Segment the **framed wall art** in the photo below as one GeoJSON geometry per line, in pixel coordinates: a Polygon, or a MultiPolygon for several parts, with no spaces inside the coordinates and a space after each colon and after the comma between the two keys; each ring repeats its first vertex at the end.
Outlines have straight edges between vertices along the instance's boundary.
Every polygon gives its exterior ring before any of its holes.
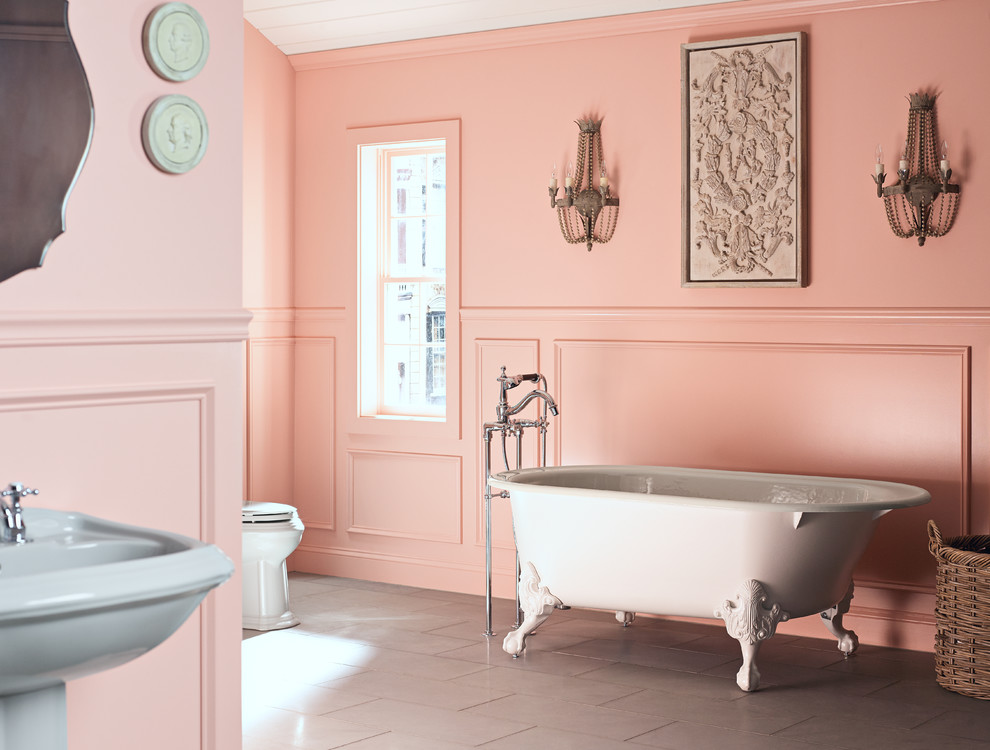
{"type": "Polygon", "coordinates": [[[788,34],[684,44],[681,48],[682,140],[682,287],[800,287],[806,285],[804,107],[805,41],[802,31],[788,34]]]}
{"type": "Polygon", "coordinates": [[[146,19],[143,31],[143,48],[148,65],[163,79],[179,82],[186,81],[197,75],[205,66],[209,52],[209,39],[207,27],[201,15],[190,5],[180,2],[169,2],[154,9],[146,19]]]}

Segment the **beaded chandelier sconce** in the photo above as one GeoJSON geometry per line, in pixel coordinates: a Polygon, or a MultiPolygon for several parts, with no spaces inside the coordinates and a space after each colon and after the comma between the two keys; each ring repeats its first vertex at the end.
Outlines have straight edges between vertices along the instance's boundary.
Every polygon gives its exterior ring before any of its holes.
{"type": "Polygon", "coordinates": [[[593,244],[603,244],[609,242],[614,233],[618,214],[619,198],[611,196],[601,143],[601,120],[588,119],[575,121],[579,128],[576,174],[569,163],[565,178],[564,197],[557,199],[558,183],[555,168],[550,181],[549,190],[551,207],[556,208],[563,237],[569,244],[585,244],[590,252],[593,244]],[[598,177],[597,186],[594,179],[597,173],[598,177]]]}
{"type": "Polygon", "coordinates": [[[952,173],[947,154],[948,146],[945,141],[941,141],[941,159],[937,158],[937,136],[934,110],[936,95],[915,93],[909,96],[910,104],[907,137],[897,172],[899,181],[890,187],[882,186],[885,178],[882,149],[878,144],[874,180],[877,186],[877,196],[883,199],[889,224],[895,235],[902,238],[917,237],[918,245],[924,245],[927,237],[941,237],[949,231],[955,219],[960,191],[959,185],[948,183],[952,173]]]}

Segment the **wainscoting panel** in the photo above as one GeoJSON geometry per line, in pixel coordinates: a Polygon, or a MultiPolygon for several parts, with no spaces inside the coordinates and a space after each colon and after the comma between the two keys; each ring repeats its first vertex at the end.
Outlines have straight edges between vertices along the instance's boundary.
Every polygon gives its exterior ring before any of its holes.
{"type": "Polygon", "coordinates": [[[560,377],[561,463],[654,464],[870,478],[905,482],[927,488],[935,500],[927,506],[893,512],[882,520],[874,540],[857,570],[857,580],[902,587],[931,587],[935,572],[927,549],[926,520],[933,517],[949,528],[964,526],[969,505],[969,348],[960,346],[912,346],[719,343],[715,342],[558,341],[560,377]],[[617,373],[636,373],[636,377],[622,377],[621,386],[607,389],[607,401],[603,404],[601,384],[614,381],[617,373]]]}
{"type": "Polygon", "coordinates": [[[350,519],[347,531],[351,533],[424,542],[461,543],[461,492],[462,462],[460,456],[352,450],[347,452],[348,464],[348,504],[350,519]]]}
{"type": "Polygon", "coordinates": [[[334,462],[334,392],[335,338],[304,338],[296,340],[295,357],[295,381],[294,502],[307,528],[332,531],[335,527],[334,462]]]}
{"type": "Polygon", "coordinates": [[[248,416],[247,430],[248,462],[246,498],[255,501],[292,503],[294,479],[293,452],[294,448],[292,411],[294,378],[294,344],[293,339],[251,339],[248,343],[247,370],[248,416]]]}
{"type": "MultiPolygon", "coordinates": [[[[215,471],[210,442],[215,431],[212,384],[133,385],[51,391],[0,391],[0,452],[6,468],[16,467],[19,475],[0,478],[0,482],[19,481],[39,488],[42,494],[26,503],[48,508],[86,512],[117,521],[173,531],[196,538],[214,540],[213,498],[215,471]],[[98,496],[98,508],[89,499],[98,496]]],[[[215,601],[211,595],[178,631],[152,652],[113,670],[71,682],[67,688],[70,717],[83,714],[116,717],[107,729],[116,738],[145,736],[153,726],[154,739],[146,737],[148,748],[213,747],[216,716],[215,601]],[[130,690],[140,684],[141,699],[121,715],[122,690],[130,690]],[[182,721],[163,722],[159,707],[165,706],[182,721]]]]}

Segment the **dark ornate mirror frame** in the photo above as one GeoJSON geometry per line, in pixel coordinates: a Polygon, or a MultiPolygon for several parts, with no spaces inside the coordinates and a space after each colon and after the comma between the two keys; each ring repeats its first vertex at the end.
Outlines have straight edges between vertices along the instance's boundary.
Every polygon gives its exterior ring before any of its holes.
{"type": "Polygon", "coordinates": [[[0,0],[0,281],[41,265],[53,240],[65,231],[65,205],[89,150],[93,129],[93,107],[88,81],[68,27],[68,4],[66,0],[0,0]]]}

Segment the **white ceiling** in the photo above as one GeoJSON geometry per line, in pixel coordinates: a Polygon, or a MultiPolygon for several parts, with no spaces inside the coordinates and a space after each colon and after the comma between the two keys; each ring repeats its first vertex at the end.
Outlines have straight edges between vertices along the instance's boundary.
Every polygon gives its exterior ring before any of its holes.
{"type": "Polygon", "coordinates": [[[711,4],[734,0],[244,0],[244,17],[284,53],[288,55],[408,40],[535,25],[711,4]]]}

